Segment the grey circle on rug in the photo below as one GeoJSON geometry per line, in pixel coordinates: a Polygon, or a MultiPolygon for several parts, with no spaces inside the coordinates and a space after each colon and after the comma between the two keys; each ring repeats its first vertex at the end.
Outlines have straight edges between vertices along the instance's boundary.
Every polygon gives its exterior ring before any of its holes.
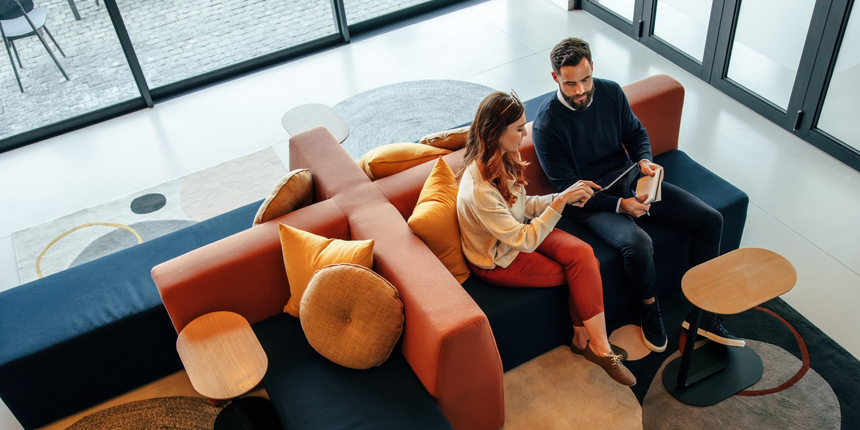
{"type": "MultiPolygon", "coordinates": [[[[799,381],[789,388],[767,395],[752,397],[732,396],[715,405],[704,407],[691,406],[679,402],[666,391],[662,381],[662,374],[667,363],[680,355],[677,351],[665,360],[651,384],[643,402],[643,428],[648,429],[692,429],[696,428],[769,429],[779,430],[796,429],[841,429],[841,414],[839,400],[828,382],[811,367],[799,381]]],[[[781,347],[770,343],[747,340],[748,345],[760,355],[765,366],[762,379],[748,389],[753,390],[771,389],[790,379],[802,365],[802,361],[781,347]]]]}
{"type": "Polygon", "coordinates": [[[342,144],[344,148],[353,159],[358,159],[371,149],[387,144],[401,142],[415,142],[428,134],[453,128],[473,120],[476,110],[482,99],[496,90],[489,87],[473,83],[453,80],[418,80],[388,85],[360,93],[336,104],[333,108],[349,127],[349,136],[342,144]]]}
{"type": "MultiPolygon", "coordinates": [[[[131,233],[122,229],[118,229],[110,232],[96,239],[86,246],[73,261],[69,267],[74,267],[107,255],[133,246],[138,244],[136,237],[131,233]]],[[[156,220],[154,221],[144,221],[129,225],[129,227],[139,234],[144,242],[181,229],[197,223],[195,221],[185,220],[156,220]]]]}

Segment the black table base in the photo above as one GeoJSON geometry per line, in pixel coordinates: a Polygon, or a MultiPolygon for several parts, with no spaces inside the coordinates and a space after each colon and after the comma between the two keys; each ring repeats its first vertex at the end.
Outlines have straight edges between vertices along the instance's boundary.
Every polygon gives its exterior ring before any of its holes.
{"type": "MultiPolygon", "coordinates": [[[[668,392],[679,401],[694,406],[709,406],[717,403],[756,383],[763,374],[763,364],[758,354],[748,346],[740,347],[727,346],[714,342],[709,343],[695,350],[691,358],[685,384],[679,382],[678,376],[682,369],[682,357],[678,357],[666,365],[663,374],[663,383],[668,392]]],[[[695,336],[688,336],[687,342],[695,342],[695,336]]]]}

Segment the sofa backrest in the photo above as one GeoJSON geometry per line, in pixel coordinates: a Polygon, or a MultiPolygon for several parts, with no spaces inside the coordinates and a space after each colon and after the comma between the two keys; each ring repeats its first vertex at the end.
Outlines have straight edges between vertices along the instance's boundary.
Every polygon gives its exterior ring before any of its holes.
{"type": "MultiPolygon", "coordinates": [[[[634,113],[638,117],[648,132],[653,156],[678,148],[679,131],[684,97],[684,88],[676,79],[661,73],[622,87],[634,113]]],[[[428,162],[423,164],[375,181],[376,185],[406,220],[410,216],[426,179],[429,175],[434,163],[428,162]]],[[[520,147],[521,158],[531,164],[526,170],[526,178],[528,182],[526,189],[529,195],[543,195],[555,192],[537,159],[532,138],[532,122],[526,125],[527,134],[520,147]]],[[[462,165],[465,150],[461,149],[443,157],[455,173],[462,165]]],[[[554,92],[537,98],[542,100],[554,92]]]]}
{"type": "Polygon", "coordinates": [[[350,236],[348,217],[340,210],[334,201],[326,200],[306,207],[197,249],[156,266],[152,270],[152,277],[177,333],[196,317],[215,311],[231,311],[240,314],[252,324],[283,312],[283,308],[290,296],[278,231],[278,223],[283,223],[322,236],[347,240],[350,236]]]}

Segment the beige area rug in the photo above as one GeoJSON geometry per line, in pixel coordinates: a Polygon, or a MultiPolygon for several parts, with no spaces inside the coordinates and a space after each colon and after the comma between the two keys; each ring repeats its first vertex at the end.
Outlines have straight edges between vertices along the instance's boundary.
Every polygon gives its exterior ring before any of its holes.
{"type": "Polygon", "coordinates": [[[287,160],[279,155],[275,148],[271,147],[148,188],[14,233],[12,237],[20,282],[25,283],[87,262],[177,230],[239,207],[265,198],[280,178],[288,172],[287,160]]]}
{"type": "Polygon", "coordinates": [[[208,430],[213,428],[218,414],[222,408],[211,406],[206,399],[190,397],[163,397],[127,403],[96,412],[81,419],[67,429],[70,430],[97,430],[101,429],[122,430],[140,430],[163,429],[188,430],[208,430]]]}
{"type": "Polygon", "coordinates": [[[504,374],[505,406],[505,430],[541,429],[545,430],[596,429],[642,429],[642,409],[636,397],[630,389],[614,382],[600,367],[571,352],[567,346],[561,346],[509,371],[504,374]]]}

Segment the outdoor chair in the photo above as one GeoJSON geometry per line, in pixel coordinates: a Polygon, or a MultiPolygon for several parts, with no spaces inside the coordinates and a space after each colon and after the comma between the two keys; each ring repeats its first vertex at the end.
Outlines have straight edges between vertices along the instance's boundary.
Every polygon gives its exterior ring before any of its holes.
{"type": "Polygon", "coordinates": [[[24,68],[13,40],[36,36],[40,41],[65,78],[69,80],[68,76],[50,49],[43,37],[41,32],[42,28],[48,35],[61,54],[65,57],[65,55],[45,25],[48,11],[44,8],[34,8],[33,0],[0,0],[0,32],[20,90],[24,92],[23,86],[9,48],[11,46],[20,67],[24,68]]]}

